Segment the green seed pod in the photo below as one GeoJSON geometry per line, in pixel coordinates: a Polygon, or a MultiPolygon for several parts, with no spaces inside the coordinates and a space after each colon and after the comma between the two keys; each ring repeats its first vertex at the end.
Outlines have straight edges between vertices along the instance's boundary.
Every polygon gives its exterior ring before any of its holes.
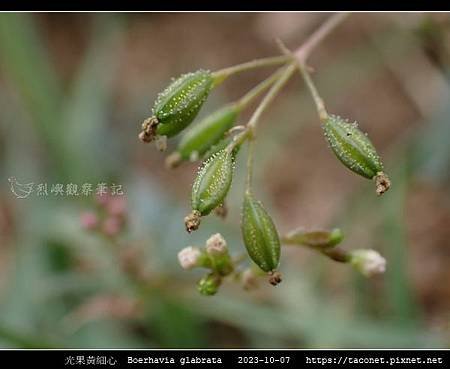
{"type": "Polygon", "coordinates": [[[165,136],[170,137],[177,134],[191,123],[198,113],[201,107],[206,100],[215,80],[209,71],[200,70],[196,72],[185,74],[174,80],[163,92],[159,94],[152,111],[154,115],[145,121],[142,126],[142,131],[139,136],[142,141],[147,142],[151,141],[157,136],[165,136]]]}
{"type": "Polygon", "coordinates": [[[200,221],[200,217],[207,215],[214,209],[222,204],[228,192],[232,182],[234,167],[234,157],[232,152],[225,148],[205,161],[198,173],[193,185],[191,202],[193,212],[185,218],[186,231],[190,232],[198,228],[200,221]]]}
{"type": "Polygon", "coordinates": [[[280,274],[275,272],[279,264],[280,256],[280,242],[277,230],[272,220],[260,202],[254,199],[250,193],[247,191],[244,197],[241,228],[244,242],[249,255],[254,262],[264,271],[271,275],[270,282],[275,285],[281,281],[280,274]]]}
{"type": "Polygon", "coordinates": [[[214,273],[210,273],[205,276],[198,282],[197,287],[198,290],[202,295],[209,296],[216,294],[221,284],[222,280],[220,276],[214,273]]]}
{"type": "Polygon", "coordinates": [[[301,229],[295,230],[289,233],[284,237],[282,238],[282,242],[287,244],[296,245],[302,245],[307,246],[313,248],[324,249],[331,248],[335,246],[340,243],[343,239],[343,234],[340,229],[336,228],[331,231],[324,231],[320,230],[314,231],[305,231],[301,229]]]}
{"type": "Polygon", "coordinates": [[[358,127],[357,123],[350,123],[337,116],[329,115],[322,125],[324,131],[325,137],[336,156],[345,166],[354,172],[368,179],[375,179],[377,183],[377,193],[380,195],[389,189],[390,183],[388,178],[383,172],[383,165],[373,145],[366,135],[358,127]]]}
{"type": "Polygon", "coordinates": [[[239,108],[237,104],[230,104],[216,111],[192,127],[182,138],[178,146],[177,152],[181,160],[188,160],[195,161],[202,157],[210,148],[221,140],[226,132],[233,126],[237,118],[239,112],[239,108]]]}
{"type": "MultiPolygon", "coordinates": [[[[204,154],[201,158],[205,161],[220,151],[226,148],[232,141],[233,137],[225,137],[215,144],[210,147],[204,154]]],[[[165,163],[167,168],[173,169],[180,165],[183,160],[179,152],[175,151],[168,156],[165,163]]],[[[235,156],[241,146],[237,146],[233,151],[233,155],[235,156]]],[[[193,155],[190,159],[194,159],[193,155]]]]}

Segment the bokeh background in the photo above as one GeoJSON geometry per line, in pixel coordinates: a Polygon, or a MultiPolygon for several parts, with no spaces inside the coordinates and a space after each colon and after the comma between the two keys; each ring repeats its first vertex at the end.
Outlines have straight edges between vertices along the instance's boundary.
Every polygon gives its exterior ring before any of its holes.
{"type": "MultiPolygon", "coordinates": [[[[242,252],[239,223],[245,169],[245,149],[241,153],[228,203],[230,210],[225,222],[210,215],[192,236],[184,231],[183,218],[189,211],[189,194],[198,163],[190,163],[171,171],[164,167],[165,154],[136,140],[141,121],[149,115],[152,102],[172,77],[201,68],[215,70],[253,59],[278,54],[274,39],[279,37],[293,50],[330,14],[322,13],[18,14],[0,14],[0,347],[147,348],[379,348],[450,347],[450,19],[448,14],[357,13],[346,20],[314,52],[309,63],[315,68],[314,77],[330,111],[358,121],[379,150],[394,186],[380,199],[375,195],[373,183],[351,173],[337,161],[325,144],[311,98],[299,76],[295,76],[263,117],[256,144],[255,190],[272,214],[281,233],[300,226],[310,229],[340,227],[345,233],[344,248],[375,248],[387,258],[387,273],[367,280],[352,269],[300,248],[283,249],[281,269],[285,279],[277,289],[263,283],[257,291],[247,292],[237,283],[226,282],[215,297],[200,297],[194,285],[203,272],[181,270],[176,253],[186,245],[202,245],[213,232],[224,234],[233,253],[242,252]],[[115,183],[123,185],[126,227],[110,239],[83,229],[79,218],[98,207],[93,196],[61,196],[32,194],[20,200],[11,192],[8,178],[14,175],[21,184],[115,183]]],[[[212,93],[200,116],[238,97],[271,72],[266,68],[233,77],[212,93]]],[[[177,139],[170,141],[168,153],[175,147],[177,139]]],[[[244,124],[252,108],[240,120],[244,124]]]]}

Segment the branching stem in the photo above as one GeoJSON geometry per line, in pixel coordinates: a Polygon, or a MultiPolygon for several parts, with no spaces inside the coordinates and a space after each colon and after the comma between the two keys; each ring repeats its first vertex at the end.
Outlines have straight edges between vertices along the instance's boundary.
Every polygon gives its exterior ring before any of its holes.
{"type": "Polygon", "coordinates": [[[327,248],[327,247],[323,248],[302,244],[295,243],[297,244],[286,242],[286,239],[282,239],[283,246],[287,246],[302,247],[315,251],[325,256],[334,261],[343,263],[347,263],[351,261],[351,256],[348,251],[345,250],[338,247],[327,248]]]}
{"type": "Polygon", "coordinates": [[[256,128],[260,120],[260,118],[263,113],[278,94],[282,88],[293,74],[296,68],[295,64],[291,64],[285,68],[283,72],[278,78],[278,79],[273,85],[267,93],[251,117],[247,125],[247,129],[251,131],[250,134],[252,136],[254,135],[256,128]]]}
{"type": "Polygon", "coordinates": [[[328,118],[328,114],[325,108],[324,102],[319,94],[317,89],[309,73],[305,64],[299,64],[299,68],[301,73],[310,92],[315,103],[318,114],[321,121],[324,122],[328,118]]]}
{"type": "MultiPolygon", "coordinates": [[[[348,13],[338,13],[328,18],[308,39],[296,52],[292,54],[286,48],[285,52],[284,61],[292,61],[289,65],[276,72],[264,82],[274,83],[254,112],[246,126],[245,130],[237,136],[231,145],[231,149],[241,144],[246,140],[249,140],[248,156],[247,161],[247,168],[246,191],[251,192],[251,182],[253,171],[253,156],[255,132],[261,116],[273,100],[278,94],[297,68],[299,68],[316,105],[319,116],[322,122],[328,118],[328,114],[325,108],[323,100],[320,96],[307,70],[306,61],[313,49],[338,25],[348,16],[348,13]],[[272,82],[272,78],[277,81],[272,82]]],[[[253,99],[253,94],[251,90],[247,95],[249,99],[253,99]]],[[[254,89],[253,93],[261,93],[258,88],[261,84],[254,89]]],[[[235,67],[241,69],[243,65],[235,67]]],[[[244,96],[243,101],[246,101],[244,96]]]]}
{"type": "Polygon", "coordinates": [[[251,192],[251,188],[253,172],[253,162],[254,144],[254,140],[250,139],[248,143],[247,165],[246,189],[246,192],[249,193],[251,192]]]}
{"type": "Polygon", "coordinates": [[[313,34],[311,34],[303,45],[296,50],[294,54],[300,65],[301,64],[305,64],[307,59],[310,55],[313,49],[341,23],[345,18],[349,16],[349,13],[336,13],[328,18],[313,34]]]}
{"type": "Polygon", "coordinates": [[[226,78],[234,74],[258,68],[262,67],[266,67],[279,65],[287,62],[291,59],[286,56],[275,56],[266,58],[258,59],[240,64],[230,67],[219,70],[213,73],[213,76],[215,80],[215,85],[217,85],[224,81],[226,78]]]}
{"type": "Polygon", "coordinates": [[[236,137],[238,139],[234,142],[239,142],[248,139],[249,141],[247,168],[246,191],[251,192],[251,181],[253,170],[253,151],[255,131],[261,116],[263,113],[278,94],[297,68],[295,64],[291,64],[284,68],[281,74],[276,76],[278,78],[272,86],[254,112],[246,126],[246,130],[236,137]]]}
{"type": "Polygon", "coordinates": [[[295,51],[292,55],[297,61],[299,69],[312,96],[316,106],[320,120],[323,122],[329,117],[325,107],[323,100],[319,94],[315,85],[310,75],[306,62],[312,51],[316,46],[340,24],[350,13],[336,13],[325,21],[308,39],[302,46],[295,51]]]}
{"type": "Polygon", "coordinates": [[[267,78],[254,87],[243,96],[239,99],[237,103],[240,109],[244,109],[246,107],[265,90],[271,86],[280,76],[285,68],[286,67],[281,67],[275,72],[267,78]]]}

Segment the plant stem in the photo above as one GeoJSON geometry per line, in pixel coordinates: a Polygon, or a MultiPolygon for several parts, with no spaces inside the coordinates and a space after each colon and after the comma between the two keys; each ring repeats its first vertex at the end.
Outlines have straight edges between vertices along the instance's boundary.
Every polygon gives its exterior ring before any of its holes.
{"type": "Polygon", "coordinates": [[[213,72],[214,84],[217,85],[224,81],[228,77],[234,74],[258,68],[279,65],[287,62],[291,59],[286,56],[275,56],[266,58],[258,59],[226,68],[213,72]]]}
{"type": "Polygon", "coordinates": [[[295,51],[292,55],[296,60],[300,71],[311,94],[315,103],[319,117],[322,122],[326,120],[328,116],[323,100],[319,94],[317,89],[308,71],[306,61],[314,48],[328,35],[350,14],[348,13],[336,13],[327,19],[308,39],[304,44],[295,51]]]}
{"type": "Polygon", "coordinates": [[[286,239],[282,239],[283,246],[291,246],[298,247],[298,246],[313,250],[325,256],[334,261],[338,262],[347,263],[351,261],[351,257],[348,251],[342,249],[337,247],[329,248],[319,248],[303,244],[293,243],[286,242],[286,239]]]}
{"type": "Polygon", "coordinates": [[[254,141],[253,139],[249,139],[248,145],[247,164],[247,168],[246,187],[246,191],[247,193],[251,193],[251,186],[253,171],[253,161],[254,145],[254,141]]]}
{"type": "Polygon", "coordinates": [[[288,80],[291,76],[297,67],[296,64],[291,64],[287,67],[283,68],[283,71],[281,75],[277,76],[278,78],[276,82],[272,86],[268,93],[264,97],[260,104],[255,111],[248,122],[244,131],[243,131],[234,138],[233,142],[229,145],[228,150],[232,150],[236,147],[242,144],[245,140],[253,138],[256,127],[260,117],[265,110],[276,96],[284,85],[288,80]]]}
{"type": "Polygon", "coordinates": [[[317,89],[309,73],[305,64],[299,64],[299,68],[301,73],[310,92],[315,103],[318,114],[321,121],[324,122],[328,118],[328,114],[325,108],[324,102],[319,94],[317,89]]]}
{"type": "Polygon", "coordinates": [[[278,94],[282,88],[292,75],[296,69],[296,64],[291,64],[287,67],[283,68],[278,77],[278,72],[275,72],[277,79],[254,112],[246,126],[246,130],[240,135],[244,135],[249,141],[247,164],[246,192],[251,193],[251,183],[253,171],[253,162],[254,140],[254,136],[256,128],[262,114],[268,107],[273,100],[278,94]]]}
{"type": "Polygon", "coordinates": [[[248,129],[252,131],[252,136],[256,128],[262,114],[267,108],[273,100],[278,94],[282,88],[292,75],[296,69],[296,64],[291,64],[285,68],[283,72],[272,86],[259,105],[251,117],[247,125],[248,129]]]}
{"type": "Polygon", "coordinates": [[[309,36],[307,40],[301,47],[296,50],[294,55],[300,64],[305,64],[307,59],[315,47],[328,35],[350,14],[348,13],[336,13],[328,18],[313,34],[309,36]]]}
{"type": "Polygon", "coordinates": [[[239,110],[243,109],[248,105],[265,90],[269,87],[279,78],[285,67],[282,67],[275,72],[267,78],[261,82],[249,91],[237,101],[237,103],[239,110]]]}

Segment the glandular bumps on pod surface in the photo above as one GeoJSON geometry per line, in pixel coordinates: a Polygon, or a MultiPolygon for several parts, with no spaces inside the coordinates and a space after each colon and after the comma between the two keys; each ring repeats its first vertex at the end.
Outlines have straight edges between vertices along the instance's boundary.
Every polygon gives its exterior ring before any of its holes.
{"type": "Polygon", "coordinates": [[[389,189],[390,183],[389,179],[383,172],[383,165],[379,156],[375,148],[365,133],[360,130],[357,123],[351,123],[338,116],[329,115],[322,125],[325,137],[335,155],[347,168],[360,175],[366,178],[375,180],[377,187],[377,194],[380,195],[389,189]]]}

